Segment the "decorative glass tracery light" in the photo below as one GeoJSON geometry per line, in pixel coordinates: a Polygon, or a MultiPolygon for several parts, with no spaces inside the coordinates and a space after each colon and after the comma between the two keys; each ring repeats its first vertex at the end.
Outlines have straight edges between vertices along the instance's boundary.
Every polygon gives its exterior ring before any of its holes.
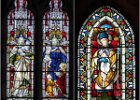
{"type": "Polygon", "coordinates": [[[62,1],[60,0],[51,0],[49,6],[50,6],[50,10],[46,12],[43,18],[43,58],[43,65],[42,69],[43,73],[43,86],[42,84],[43,90],[43,97],[50,98],[65,98],[67,99],[69,95],[69,19],[67,13],[65,13],[62,9],[62,1]]]}
{"type": "Polygon", "coordinates": [[[136,98],[136,92],[135,88],[136,84],[135,79],[135,51],[134,34],[131,27],[127,21],[119,12],[112,8],[108,6],[104,6],[96,10],[93,14],[89,16],[83,25],[80,31],[78,42],[78,99],[83,100],[89,100],[93,99],[98,100],[116,100],[114,99],[123,100],[130,100],[128,99],[135,100],[136,98]]]}
{"type": "Polygon", "coordinates": [[[7,44],[7,98],[9,98],[11,100],[15,99],[14,100],[19,98],[21,100],[22,97],[24,99],[28,97],[33,97],[33,88],[34,84],[33,79],[34,70],[33,72],[34,60],[34,17],[32,13],[28,10],[27,9],[27,1],[25,0],[15,0],[15,9],[14,9],[9,12],[7,23],[8,27],[7,26],[8,32],[7,37],[8,35],[7,44]]]}

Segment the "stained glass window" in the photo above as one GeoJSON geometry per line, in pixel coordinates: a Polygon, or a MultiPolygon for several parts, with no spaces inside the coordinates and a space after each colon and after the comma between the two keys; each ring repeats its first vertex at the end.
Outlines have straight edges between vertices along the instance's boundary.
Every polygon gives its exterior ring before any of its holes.
{"type": "Polygon", "coordinates": [[[136,93],[135,68],[135,51],[134,34],[131,27],[127,21],[119,12],[112,8],[108,6],[104,6],[96,10],[93,14],[89,16],[83,25],[80,31],[80,33],[78,41],[78,99],[83,100],[135,100],[136,98],[136,93]]]}
{"type": "Polygon", "coordinates": [[[46,98],[53,98],[66,99],[68,98],[69,84],[69,19],[67,13],[65,13],[62,9],[62,1],[60,0],[51,0],[49,4],[50,8],[50,10],[46,12],[43,18],[43,58],[42,73],[43,78],[42,87],[43,97],[46,98]]]}
{"type": "Polygon", "coordinates": [[[7,45],[7,96],[8,100],[20,100],[24,99],[25,100],[28,96],[29,98],[33,97],[33,85],[34,85],[33,81],[33,77],[34,71],[33,73],[34,57],[34,18],[32,13],[26,8],[27,6],[27,1],[25,0],[15,0],[14,5],[15,3],[15,9],[11,10],[9,13],[7,23],[8,34],[7,45]]]}

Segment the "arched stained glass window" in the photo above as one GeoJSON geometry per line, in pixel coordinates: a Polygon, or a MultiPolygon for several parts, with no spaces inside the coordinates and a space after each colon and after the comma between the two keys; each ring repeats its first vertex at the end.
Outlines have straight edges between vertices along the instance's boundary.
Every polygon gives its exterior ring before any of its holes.
{"type": "Polygon", "coordinates": [[[43,63],[42,68],[43,80],[42,85],[43,91],[43,97],[46,98],[61,98],[59,99],[66,98],[66,99],[68,98],[69,84],[69,19],[67,13],[65,13],[62,9],[62,1],[60,0],[51,0],[49,6],[50,6],[50,10],[46,12],[43,18],[43,63]]]}
{"type": "Polygon", "coordinates": [[[78,99],[83,100],[131,100],[135,100],[136,98],[135,88],[136,84],[135,77],[135,51],[134,34],[131,28],[131,27],[127,21],[119,12],[112,8],[108,6],[104,6],[96,10],[93,14],[89,16],[83,25],[80,31],[78,43],[78,99]]]}
{"type": "Polygon", "coordinates": [[[7,98],[9,98],[9,100],[17,99],[19,100],[24,99],[24,100],[28,97],[33,97],[33,85],[34,85],[33,81],[33,77],[34,71],[33,72],[34,60],[34,18],[32,13],[26,8],[27,6],[27,1],[25,0],[15,0],[15,9],[10,11],[9,13],[7,23],[8,21],[7,27],[8,31],[7,48],[7,98]]]}

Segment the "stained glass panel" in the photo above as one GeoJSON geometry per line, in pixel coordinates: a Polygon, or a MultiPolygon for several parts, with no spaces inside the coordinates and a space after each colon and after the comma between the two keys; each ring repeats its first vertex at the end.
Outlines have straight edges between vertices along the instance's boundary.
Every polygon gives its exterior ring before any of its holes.
{"type": "Polygon", "coordinates": [[[67,13],[65,13],[62,9],[62,1],[60,0],[51,0],[49,6],[50,6],[50,10],[46,12],[43,18],[43,59],[42,71],[43,73],[43,86],[42,84],[43,92],[43,97],[53,99],[53,98],[66,99],[68,98],[69,90],[69,19],[67,13]]]}
{"type": "Polygon", "coordinates": [[[20,100],[24,99],[24,100],[28,97],[29,100],[32,96],[33,98],[33,93],[34,81],[33,83],[34,77],[34,67],[33,69],[34,63],[34,18],[32,13],[26,8],[27,6],[27,1],[25,0],[15,0],[15,9],[10,11],[8,17],[7,23],[8,27],[7,30],[8,28],[7,51],[7,98],[11,100],[20,99],[20,100]]]}
{"type": "Polygon", "coordinates": [[[83,25],[80,31],[80,33],[78,41],[78,99],[83,100],[131,100],[135,100],[136,98],[135,88],[136,84],[135,79],[135,51],[134,34],[129,24],[125,18],[117,11],[109,6],[105,6],[105,7],[100,8],[97,10],[91,15],[88,18],[83,25]]]}

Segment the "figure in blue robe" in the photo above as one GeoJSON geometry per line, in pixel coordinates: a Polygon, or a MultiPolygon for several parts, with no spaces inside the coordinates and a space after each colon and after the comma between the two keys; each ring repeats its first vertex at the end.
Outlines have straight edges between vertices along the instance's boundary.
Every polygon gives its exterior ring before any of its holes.
{"type": "Polygon", "coordinates": [[[66,63],[66,59],[67,59],[66,55],[62,54],[64,53],[58,52],[53,51],[53,52],[50,53],[50,57],[52,61],[49,68],[48,69],[48,74],[51,74],[53,82],[54,81],[56,81],[57,76],[55,75],[57,74],[52,71],[57,71],[55,72],[59,71],[60,67],[61,62],[62,63],[66,63]]]}

